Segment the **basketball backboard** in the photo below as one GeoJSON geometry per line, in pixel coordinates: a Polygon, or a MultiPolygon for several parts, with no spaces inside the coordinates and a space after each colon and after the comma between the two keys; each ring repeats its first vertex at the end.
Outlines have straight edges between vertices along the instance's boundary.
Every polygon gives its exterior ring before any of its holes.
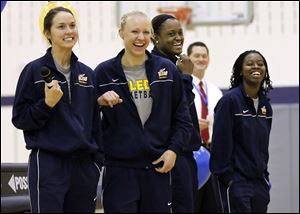
{"type": "Polygon", "coordinates": [[[248,24],[252,22],[253,16],[253,2],[247,1],[186,1],[186,6],[191,7],[193,11],[191,19],[191,25],[222,25],[243,24],[248,24]]]}
{"type": "Polygon", "coordinates": [[[137,10],[144,12],[151,18],[159,14],[158,8],[171,6],[180,7],[190,7],[192,10],[191,23],[189,24],[193,27],[197,26],[218,25],[229,25],[242,24],[246,25],[250,23],[253,19],[253,1],[116,1],[117,20],[117,24],[119,24],[120,17],[124,14],[130,11],[137,10]]]}

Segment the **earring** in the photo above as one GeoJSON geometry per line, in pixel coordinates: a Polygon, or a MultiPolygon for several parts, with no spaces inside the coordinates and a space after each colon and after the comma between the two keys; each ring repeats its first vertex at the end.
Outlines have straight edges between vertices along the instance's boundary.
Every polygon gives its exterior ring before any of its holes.
{"type": "Polygon", "coordinates": [[[158,44],[159,41],[157,39],[155,43],[158,44]]]}

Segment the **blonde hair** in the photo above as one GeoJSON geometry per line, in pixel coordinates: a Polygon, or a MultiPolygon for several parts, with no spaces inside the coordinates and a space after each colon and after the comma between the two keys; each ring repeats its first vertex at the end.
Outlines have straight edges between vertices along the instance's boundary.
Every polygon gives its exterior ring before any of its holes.
{"type": "MultiPolygon", "coordinates": [[[[123,30],[127,22],[128,17],[135,16],[140,16],[144,17],[148,19],[148,16],[144,13],[140,11],[131,11],[133,12],[129,12],[125,14],[121,17],[120,26],[120,30],[123,30]]],[[[149,21],[150,23],[150,20],[149,21]]]]}

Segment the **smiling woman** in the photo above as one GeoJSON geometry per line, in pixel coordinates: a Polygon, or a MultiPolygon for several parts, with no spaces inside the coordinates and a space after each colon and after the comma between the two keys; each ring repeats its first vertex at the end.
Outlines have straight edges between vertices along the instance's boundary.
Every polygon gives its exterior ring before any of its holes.
{"type": "Polygon", "coordinates": [[[177,66],[180,76],[184,83],[184,90],[189,106],[189,113],[193,122],[193,127],[192,136],[190,140],[182,151],[177,159],[172,175],[173,177],[172,191],[173,211],[176,213],[191,213],[195,211],[198,185],[196,162],[193,155],[193,151],[197,151],[201,144],[200,132],[197,114],[194,102],[194,95],[192,91],[192,79],[191,75],[193,72],[193,64],[187,55],[181,54],[184,40],[183,28],[179,20],[177,20],[174,16],[167,14],[161,14],[156,16],[152,20],[152,25],[154,33],[152,40],[154,44],[153,54],[169,59],[177,66]],[[186,180],[192,181],[187,183],[186,180]]]}
{"type": "Polygon", "coordinates": [[[190,137],[191,125],[186,102],[183,93],[183,86],[175,65],[168,60],[150,53],[146,49],[150,43],[151,22],[143,12],[133,11],[122,16],[119,32],[125,48],[115,57],[99,64],[95,70],[99,96],[98,100],[103,116],[103,135],[106,166],[103,181],[103,203],[105,212],[117,213],[121,212],[140,213],[151,212],[168,213],[172,212],[171,183],[172,178],[170,172],[174,166],[178,155],[184,147],[186,139],[190,137]]]}
{"type": "Polygon", "coordinates": [[[250,50],[242,53],[236,60],[234,64],[231,79],[231,89],[220,99],[215,108],[215,114],[211,150],[210,169],[213,175],[215,193],[217,197],[220,212],[235,212],[246,213],[251,212],[266,213],[270,199],[270,187],[268,166],[269,156],[269,140],[272,123],[273,111],[268,99],[267,94],[272,88],[267,62],[262,54],[255,50],[250,50]]]}
{"type": "Polygon", "coordinates": [[[47,50],[45,55],[28,63],[24,68],[19,78],[14,101],[12,122],[16,128],[23,130],[27,149],[31,150],[28,169],[31,209],[32,213],[45,212],[72,212],[93,213],[95,209],[95,199],[102,160],[100,151],[101,146],[100,120],[94,87],[93,72],[91,68],[80,62],[72,50],[77,41],[78,33],[75,17],[71,11],[62,5],[50,5],[43,19],[43,35],[48,39],[50,46],[47,50]],[[47,70],[52,84],[51,88],[47,86],[43,77],[43,70],[47,70]]]}

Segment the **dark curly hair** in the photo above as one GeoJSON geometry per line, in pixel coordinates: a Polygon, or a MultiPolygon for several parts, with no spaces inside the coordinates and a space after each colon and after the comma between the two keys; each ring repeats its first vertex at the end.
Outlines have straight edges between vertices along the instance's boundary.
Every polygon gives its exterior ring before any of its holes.
{"type": "Polygon", "coordinates": [[[261,81],[261,86],[259,90],[259,91],[263,91],[261,92],[266,95],[271,89],[273,89],[272,85],[272,81],[270,79],[267,62],[263,55],[258,51],[254,50],[248,50],[239,55],[239,56],[236,60],[233,66],[232,73],[230,80],[231,85],[230,88],[230,89],[234,88],[238,86],[242,83],[243,79],[243,76],[241,75],[243,64],[245,58],[248,54],[255,53],[259,54],[262,58],[265,66],[266,68],[266,73],[264,78],[262,82],[261,81]]]}

